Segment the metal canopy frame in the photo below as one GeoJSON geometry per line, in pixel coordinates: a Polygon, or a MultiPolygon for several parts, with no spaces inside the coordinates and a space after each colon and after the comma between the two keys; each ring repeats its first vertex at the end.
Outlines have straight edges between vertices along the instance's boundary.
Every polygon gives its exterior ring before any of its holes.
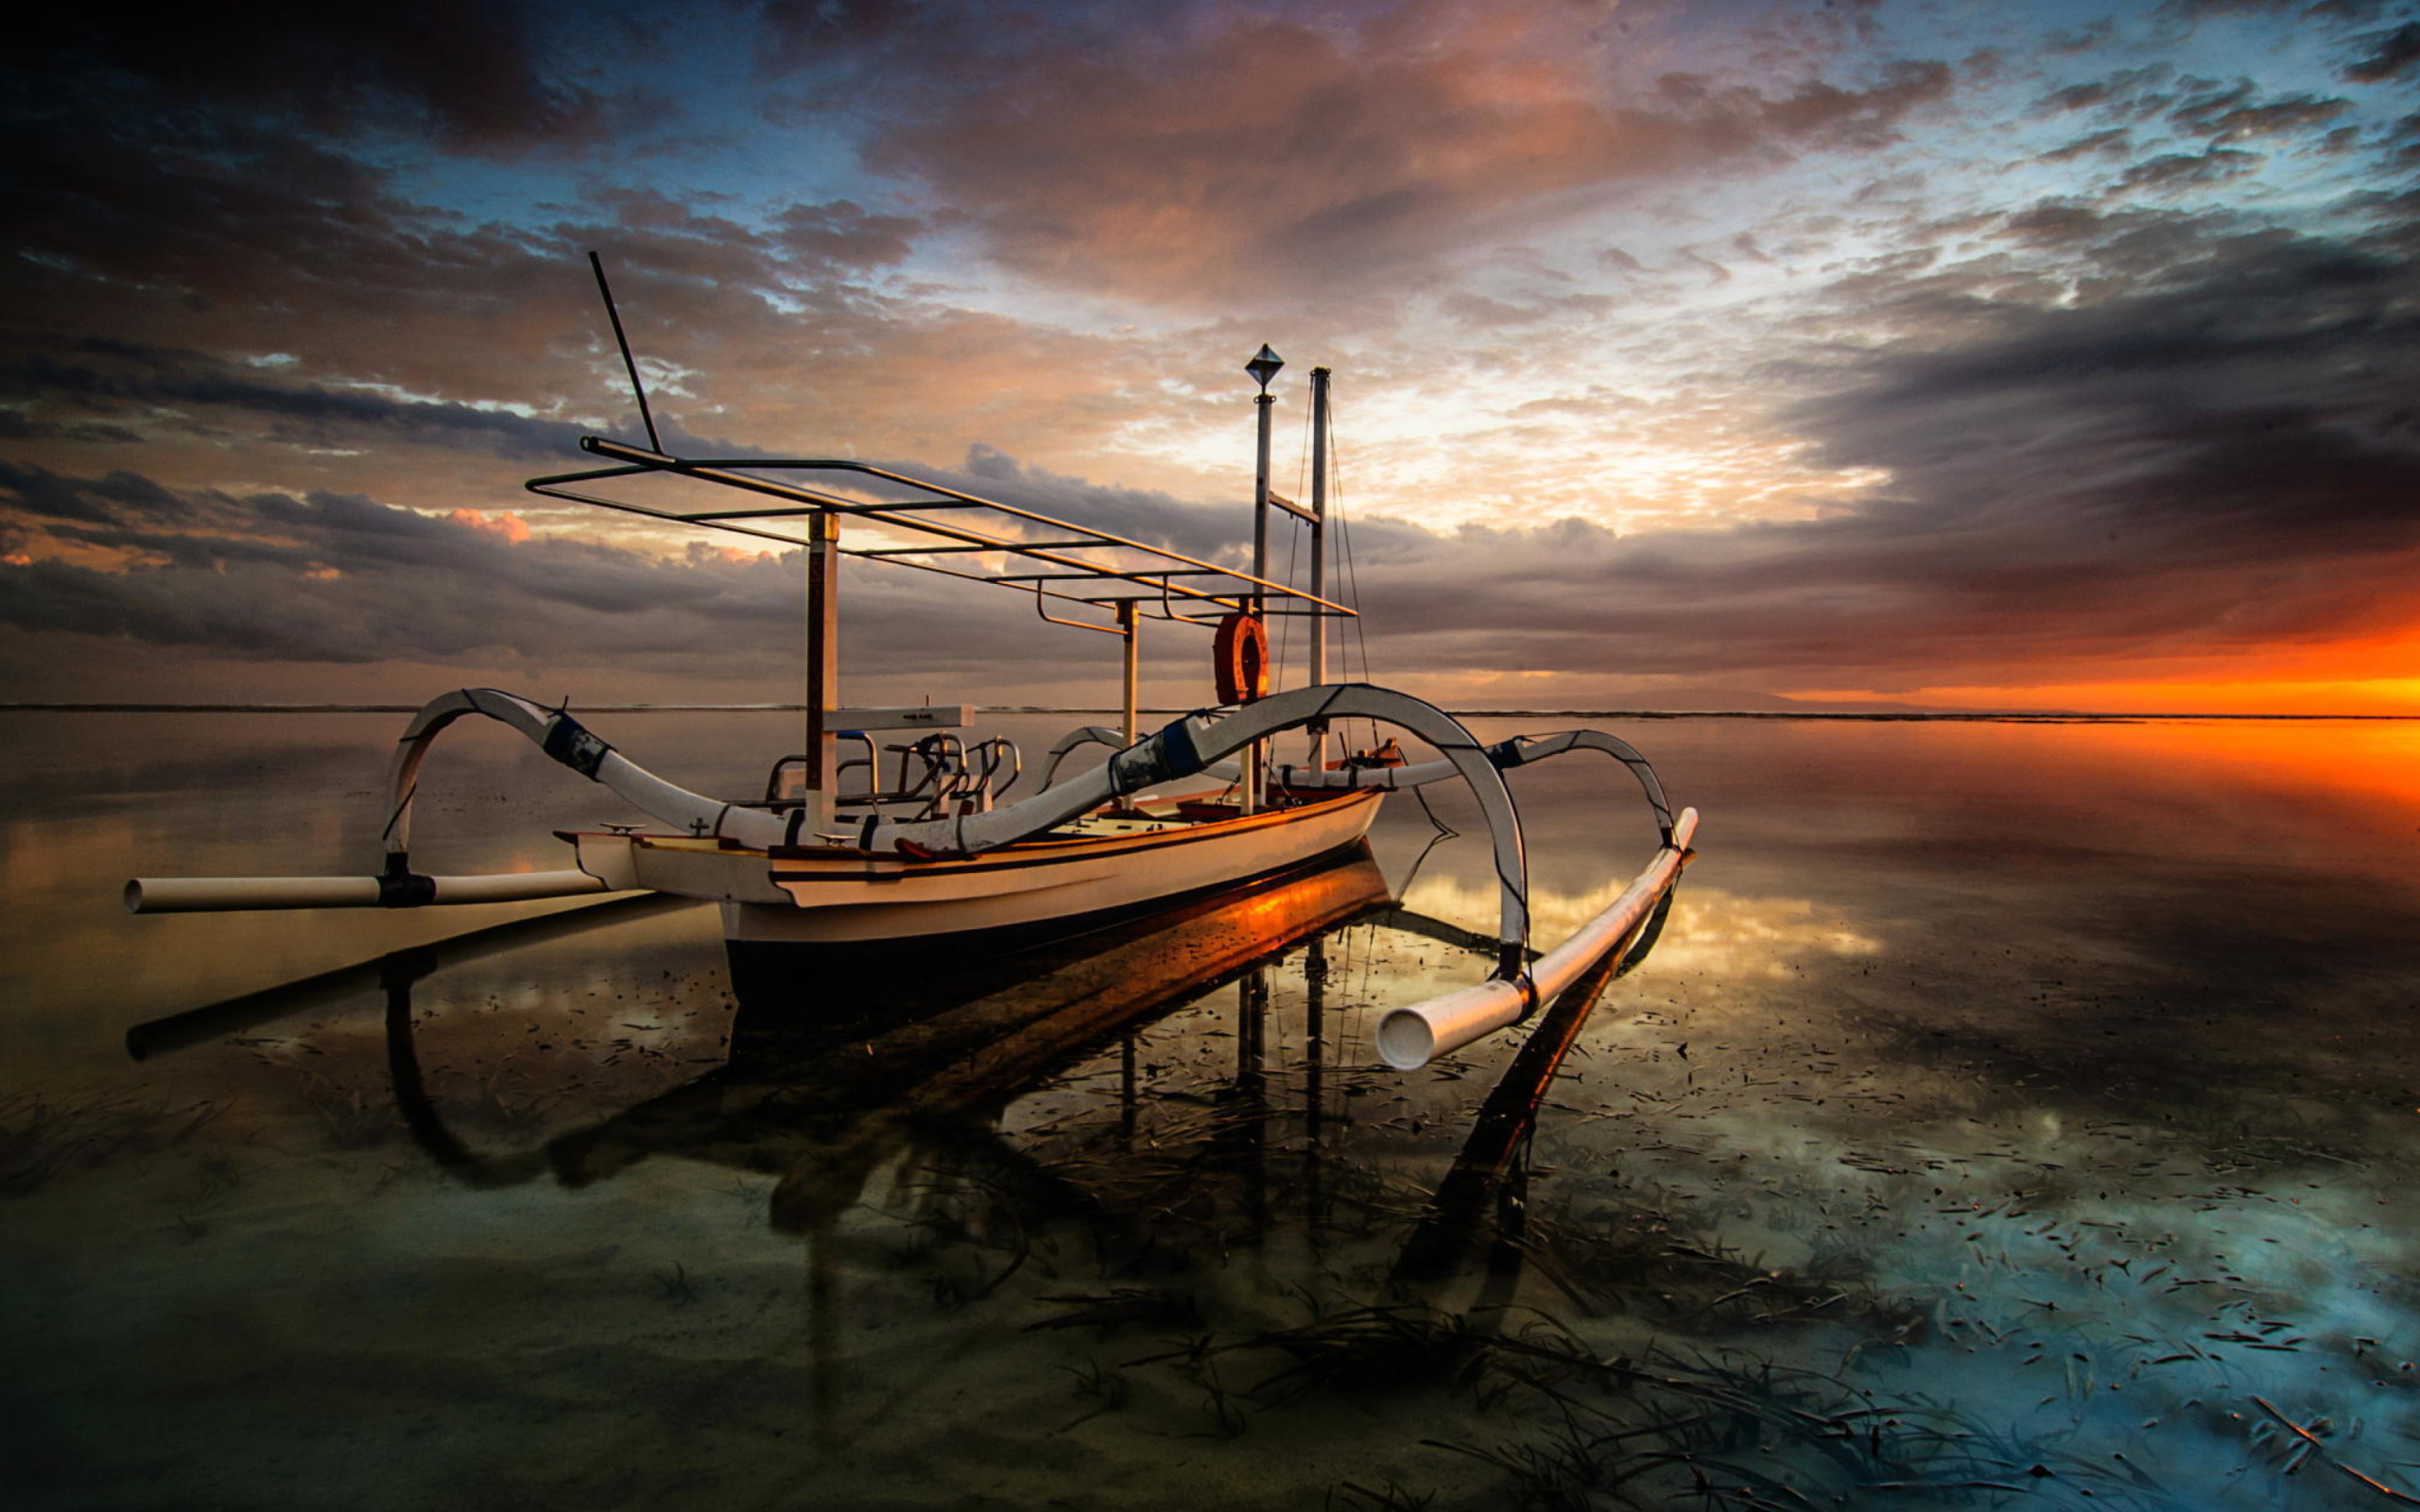
{"type": "Polygon", "coordinates": [[[794,535],[767,525],[786,520],[840,517],[937,539],[935,544],[839,548],[847,556],[1033,593],[1038,612],[1052,622],[1129,635],[1134,614],[1178,623],[1211,624],[1225,613],[1252,611],[1257,602],[1270,613],[1357,618],[1356,609],[1241,571],[858,461],[840,459],[687,460],[601,437],[582,437],[581,448],[618,466],[530,479],[526,489],[543,496],[813,550],[805,532],[794,535]],[[779,501],[777,506],[689,511],[660,509],[583,490],[585,484],[666,473],[779,501]],[[916,490],[918,497],[869,502],[761,473],[848,474],[916,490]],[[1063,619],[1048,612],[1048,600],[1111,613],[1115,623],[1063,619]],[[924,558],[978,558],[994,554],[1002,558],[1000,571],[924,558]],[[1101,593],[1072,591],[1063,584],[1102,584],[1101,593]]]}

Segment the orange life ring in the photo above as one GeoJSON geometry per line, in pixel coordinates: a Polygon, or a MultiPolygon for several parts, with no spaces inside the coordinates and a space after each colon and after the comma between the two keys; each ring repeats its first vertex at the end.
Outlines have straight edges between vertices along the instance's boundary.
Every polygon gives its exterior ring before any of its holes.
{"type": "Polygon", "coordinates": [[[1217,696],[1222,705],[1249,703],[1267,696],[1269,681],[1269,649],[1267,630],[1261,619],[1249,613],[1236,611],[1219,620],[1214,642],[1214,669],[1217,696]]]}

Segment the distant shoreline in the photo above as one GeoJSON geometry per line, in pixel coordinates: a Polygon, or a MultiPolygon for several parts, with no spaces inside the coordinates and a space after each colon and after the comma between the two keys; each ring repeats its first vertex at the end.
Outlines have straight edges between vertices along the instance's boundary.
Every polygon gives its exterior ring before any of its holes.
{"type": "MultiPolygon", "coordinates": [[[[1762,710],[1751,711],[1513,709],[1446,711],[1458,719],[1538,719],[1722,720],[1898,722],[2128,723],[2191,721],[2317,722],[2333,721],[2397,722],[2420,720],[2420,713],[2281,713],[2044,711],[1898,711],[1762,710]]],[[[0,702],[0,713],[149,713],[407,714],[418,713],[421,705],[330,703],[266,704],[137,702],[0,702]]],[[[804,713],[802,704],[598,703],[575,705],[581,713],[804,713]]],[[[984,705],[979,712],[996,714],[1114,714],[1118,711],[1103,708],[984,705]]],[[[1142,710],[1144,713],[1166,718],[1190,711],[1172,708],[1142,710]]]]}

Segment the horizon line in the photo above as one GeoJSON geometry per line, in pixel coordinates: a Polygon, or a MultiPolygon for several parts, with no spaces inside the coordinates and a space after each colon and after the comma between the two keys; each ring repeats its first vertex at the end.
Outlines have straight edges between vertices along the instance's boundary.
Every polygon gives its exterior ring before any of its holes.
{"type": "MultiPolygon", "coordinates": [[[[1450,709],[1443,712],[1458,719],[1528,718],[1806,720],[1868,722],[2130,722],[2232,720],[2242,721],[2420,721],[2420,713],[2159,712],[2054,710],[1880,710],[1450,709]]],[[[0,713],[417,713],[424,705],[375,703],[218,703],[150,701],[0,701],[0,713]]],[[[576,705],[586,713],[804,713],[801,703],[664,703],[618,702],[576,705]]],[[[1002,714],[1112,714],[1120,711],[1101,706],[974,705],[975,712],[1002,714]]],[[[1170,717],[1195,712],[1195,708],[1144,708],[1137,713],[1170,717]]]]}

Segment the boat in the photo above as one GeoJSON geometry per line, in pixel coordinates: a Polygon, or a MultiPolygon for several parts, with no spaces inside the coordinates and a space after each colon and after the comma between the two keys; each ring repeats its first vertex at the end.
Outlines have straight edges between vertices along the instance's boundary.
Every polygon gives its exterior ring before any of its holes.
{"type": "Polygon", "coordinates": [[[1253,547],[1248,571],[852,458],[680,457],[663,447],[598,261],[595,265],[649,442],[584,436],[580,447],[604,465],[529,480],[534,494],[795,549],[805,563],[806,658],[801,748],[773,762],[762,792],[726,799],[692,792],[641,766],[562,707],[495,689],[456,689],[413,715],[396,746],[380,870],[352,877],[134,879],[123,895],[132,913],[346,906],[403,908],[645,890],[717,902],[734,959],[768,950],[822,954],[959,947],[979,952],[1068,935],[1295,869],[1362,843],[1386,793],[1450,780],[1467,784],[1486,818],[1500,886],[1496,968],[1484,982],[1384,1016],[1375,1038],[1382,1059],[1408,1069],[1530,1016],[1590,968],[1639,936],[1691,854],[1696,811],[1674,811],[1647,759],[1617,736],[1584,730],[1486,743],[1436,705],[1392,688],[1327,680],[1326,627],[1357,612],[1326,585],[1328,369],[1312,369],[1312,498],[1300,505],[1270,489],[1270,383],[1284,363],[1267,345],[1244,367],[1258,385],[1253,547]],[[971,739],[972,707],[856,708],[838,702],[838,564],[844,556],[1027,593],[1043,621],[1123,637],[1122,726],[1082,728],[1057,744],[1037,791],[1014,798],[1023,758],[1005,738],[971,739]],[[501,722],[655,821],[559,833],[573,849],[569,868],[502,876],[429,876],[410,866],[412,805],[423,764],[439,734],[466,716],[501,722]],[[1525,843],[1504,772],[1577,749],[1610,755],[1634,774],[1658,823],[1659,847],[1616,901],[1552,951],[1530,950],[1525,843]],[[1216,700],[1146,733],[1138,721],[1139,633],[1146,622],[1211,630],[1216,700]],[[1309,662],[1304,686],[1270,691],[1267,624],[1283,615],[1308,621],[1309,662]],[[1331,755],[1336,727],[1348,718],[1390,726],[1435,749],[1435,759],[1408,764],[1390,747],[1331,755]],[[1268,556],[1272,510],[1299,520],[1310,538],[1308,588],[1271,579],[1268,556]],[[1061,778],[1064,758],[1087,743],[1112,747],[1099,765],[1061,778]],[[1277,760],[1277,736],[1307,735],[1302,761],[1277,760]],[[637,490],[686,490],[686,507],[637,490]]]}

